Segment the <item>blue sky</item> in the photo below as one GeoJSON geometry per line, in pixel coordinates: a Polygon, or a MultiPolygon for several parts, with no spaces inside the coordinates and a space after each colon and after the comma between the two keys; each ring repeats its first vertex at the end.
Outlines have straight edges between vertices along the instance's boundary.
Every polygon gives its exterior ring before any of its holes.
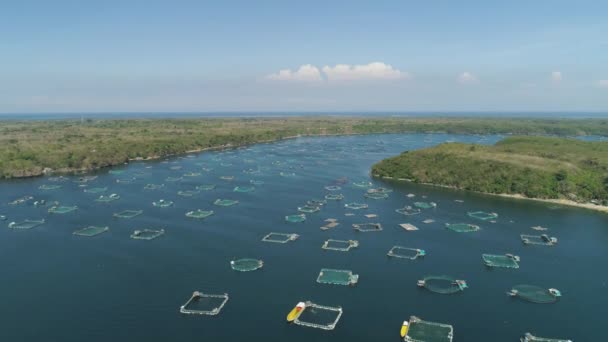
{"type": "Polygon", "coordinates": [[[60,1],[41,1],[15,0],[0,3],[0,112],[233,111],[608,111],[608,2],[604,1],[314,1],[60,1]]]}

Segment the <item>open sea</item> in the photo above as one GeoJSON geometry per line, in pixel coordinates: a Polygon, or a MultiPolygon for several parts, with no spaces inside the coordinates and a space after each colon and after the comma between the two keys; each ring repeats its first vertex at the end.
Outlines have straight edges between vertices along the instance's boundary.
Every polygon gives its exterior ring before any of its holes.
{"type": "MultiPolygon", "coordinates": [[[[454,341],[517,341],[525,333],[577,341],[608,341],[608,331],[601,324],[608,311],[608,215],[597,212],[530,201],[508,199],[441,188],[373,179],[369,176],[370,166],[388,156],[449,141],[495,143],[501,136],[396,134],[340,137],[303,138],[230,150],[188,155],[158,161],[138,162],[81,176],[47,177],[0,182],[0,214],[7,218],[0,222],[0,322],[0,341],[149,341],[325,341],[340,342],[371,341],[398,341],[401,324],[411,316],[454,326],[454,341]],[[324,330],[286,323],[286,314],[301,300],[344,309],[334,330],[324,330]],[[194,292],[230,295],[218,316],[180,314],[180,308],[194,292]],[[563,295],[553,304],[537,304],[507,296],[506,292],[520,284],[559,289],[563,295]],[[417,287],[417,281],[428,275],[447,275],[467,281],[469,288],[448,296],[417,287]],[[322,267],[349,270],[360,277],[355,286],[321,284],[316,281],[322,267]],[[305,222],[287,222],[284,216],[298,214],[298,207],[329,194],[343,194],[343,201],[329,201],[316,213],[306,214],[305,222]],[[498,254],[512,253],[521,257],[519,269],[489,268],[482,263],[483,253],[498,254]],[[415,260],[389,258],[386,253],[395,245],[426,250],[426,256],[415,260]],[[230,267],[231,259],[252,258],[264,260],[263,268],[250,272],[237,272],[230,267]],[[320,248],[327,239],[357,240],[360,246],[345,253],[320,248]],[[556,246],[523,245],[520,234],[539,235],[543,233],[559,239],[556,246]],[[261,241],[270,232],[299,234],[299,239],[284,244],[261,241]],[[391,190],[386,199],[365,198],[364,182],[391,190]],[[436,207],[421,209],[419,214],[406,216],[394,211],[417,202],[434,202],[436,207]],[[134,229],[164,229],[164,234],[153,240],[131,239],[134,229]],[[110,227],[107,232],[91,237],[73,235],[74,231],[92,225],[110,227]],[[468,223],[480,226],[478,232],[458,233],[445,228],[449,223],[468,223]],[[382,223],[382,231],[360,232],[353,229],[352,223],[382,223]],[[467,216],[472,210],[498,213],[497,219],[484,221],[467,216]],[[9,228],[10,223],[45,219],[44,223],[30,229],[9,228]],[[184,213],[198,209],[215,211],[205,219],[188,218],[184,213]],[[112,215],[125,210],[142,210],[141,216],[120,219],[112,215]],[[51,205],[78,206],[69,213],[48,213],[51,205]],[[239,200],[234,206],[214,206],[215,199],[239,200]],[[328,218],[338,219],[338,227],[320,230],[328,218]],[[156,207],[151,203],[163,199],[175,202],[168,208],[156,207]],[[368,209],[345,209],[347,203],[367,203],[368,209]],[[119,200],[103,203],[95,199],[117,193],[119,200]],[[253,192],[234,192],[236,187],[255,186],[253,192]],[[402,223],[414,224],[419,231],[404,231],[402,223]],[[216,185],[212,190],[195,191],[199,185],[216,185]],[[25,196],[34,197],[19,204],[8,203],[25,196]],[[530,228],[538,225],[549,228],[545,233],[530,228]],[[144,189],[148,183],[160,186],[155,189],[144,189]],[[325,186],[338,186],[338,190],[328,191],[325,186]]],[[[310,311],[306,319],[324,318],[310,311]]]]}

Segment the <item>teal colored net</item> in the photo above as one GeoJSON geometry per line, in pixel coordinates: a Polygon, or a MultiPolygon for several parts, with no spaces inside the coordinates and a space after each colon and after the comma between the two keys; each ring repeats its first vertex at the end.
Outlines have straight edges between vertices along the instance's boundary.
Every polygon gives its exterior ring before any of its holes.
{"type": "Polygon", "coordinates": [[[285,216],[285,220],[288,222],[297,223],[304,222],[306,219],[306,215],[304,214],[293,214],[295,215],[291,215],[285,216]]]}
{"type": "Polygon", "coordinates": [[[32,220],[26,219],[26,220],[18,222],[11,222],[8,224],[8,228],[15,229],[30,229],[41,225],[45,223],[45,219],[37,220],[32,220]]]}
{"type": "Polygon", "coordinates": [[[63,186],[59,185],[53,185],[55,184],[49,185],[45,184],[38,187],[40,188],[38,189],[43,190],[54,190],[59,189],[63,186]]]}
{"type": "Polygon", "coordinates": [[[105,187],[94,187],[92,188],[86,188],[83,190],[85,193],[89,193],[96,194],[105,192],[109,188],[105,187]]]}
{"type": "Polygon", "coordinates": [[[549,338],[539,337],[535,336],[530,333],[526,333],[520,340],[522,342],[572,342],[572,340],[568,339],[561,339],[549,338]]]}
{"type": "Polygon", "coordinates": [[[549,236],[545,234],[539,235],[529,235],[524,234],[520,235],[522,242],[527,245],[541,245],[552,246],[557,244],[557,238],[553,237],[549,237],[549,236]]]}
{"type": "Polygon", "coordinates": [[[244,272],[253,271],[262,268],[264,264],[262,260],[247,258],[242,258],[244,259],[239,259],[231,261],[230,264],[231,268],[236,271],[244,272]]]}
{"type": "Polygon", "coordinates": [[[364,203],[348,203],[344,205],[345,208],[353,210],[366,209],[368,208],[368,205],[364,203]]]}
{"type": "Polygon", "coordinates": [[[476,225],[463,223],[458,223],[454,224],[446,224],[446,228],[455,232],[462,233],[474,232],[480,230],[480,227],[476,225]]]}
{"type": "Polygon", "coordinates": [[[353,285],[357,283],[360,275],[353,274],[351,270],[343,270],[322,268],[316,282],[323,284],[344,285],[353,285]]]}
{"type": "Polygon", "coordinates": [[[214,211],[209,210],[205,210],[197,209],[199,210],[191,211],[188,212],[184,215],[191,218],[199,219],[203,219],[208,217],[214,214],[214,211]]]}
{"type": "Polygon", "coordinates": [[[184,197],[192,197],[200,193],[200,191],[196,190],[182,190],[177,192],[178,195],[184,197]]]}
{"type": "Polygon", "coordinates": [[[470,217],[485,221],[492,220],[496,219],[498,216],[498,214],[494,213],[490,213],[482,211],[477,211],[473,212],[469,212],[466,214],[470,217]]]}
{"type": "Polygon", "coordinates": [[[209,191],[215,189],[216,186],[214,185],[199,185],[195,187],[197,190],[204,191],[209,191]]]}
{"type": "Polygon", "coordinates": [[[453,338],[453,328],[451,325],[440,323],[436,323],[422,320],[416,316],[411,316],[409,322],[409,329],[404,341],[409,342],[451,342],[453,338]]]}
{"type": "Polygon", "coordinates": [[[129,236],[133,239],[144,240],[151,240],[159,237],[165,233],[165,229],[141,229],[140,230],[136,230],[129,236]]]}
{"type": "Polygon", "coordinates": [[[510,254],[503,255],[483,254],[482,258],[485,265],[491,267],[513,268],[515,269],[519,268],[519,264],[520,258],[517,256],[510,254]]]}
{"type": "Polygon", "coordinates": [[[393,257],[412,260],[425,256],[426,254],[425,250],[413,248],[409,248],[400,246],[393,246],[387,254],[389,257],[393,257]]]}
{"type": "Polygon", "coordinates": [[[376,200],[381,199],[385,199],[389,197],[388,193],[381,193],[375,192],[377,193],[366,193],[365,192],[364,197],[371,199],[375,199],[376,200]]]}
{"type": "Polygon", "coordinates": [[[354,230],[356,230],[360,232],[373,232],[382,231],[382,225],[379,223],[361,223],[357,224],[352,224],[354,230]]]}
{"type": "Polygon", "coordinates": [[[414,208],[410,206],[405,206],[404,208],[396,209],[395,211],[400,214],[408,216],[420,214],[421,210],[418,208],[414,208]]]}
{"type": "Polygon", "coordinates": [[[273,232],[268,234],[262,238],[262,241],[268,242],[281,243],[286,243],[292,241],[294,241],[299,238],[299,234],[289,233],[277,233],[273,232]]]}
{"type": "Polygon", "coordinates": [[[105,203],[111,202],[120,199],[120,196],[116,194],[112,194],[110,195],[102,195],[98,197],[95,201],[105,203]]]}
{"type": "Polygon", "coordinates": [[[114,217],[120,218],[124,218],[128,219],[133,218],[142,214],[143,212],[143,210],[124,210],[124,211],[117,213],[113,214],[114,217]]]}
{"type": "Polygon", "coordinates": [[[436,207],[436,204],[433,202],[416,202],[415,201],[414,206],[421,209],[428,209],[436,207]]]}
{"type": "Polygon", "coordinates": [[[183,314],[210,315],[218,315],[221,311],[224,306],[227,302],[229,298],[228,294],[207,294],[197,291],[195,291],[190,298],[185,304],[180,307],[180,312],[183,314]]]}
{"type": "Polygon", "coordinates": [[[76,206],[53,206],[48,209],[48,212],[54,214],[64,214],[72,212],[78,209],[78,207],[76,206]]]}
{"type": "Polygon", "coordinates": [[[332,201],[343,200],[344,198],[345,197],[341,194],[327,194],[326,196],[325,194],[325,199],[328,200],[334,200],[332,201]]]}
{"type": "Polygon", "coordinates": [[[159,189],[164,188],[165,185],[163,184],[146,184],[144,187],[145,190],[157,190],[159,189]]]}
{"type": "Polygon", "coordinates": [[[462,280],[458,280],[453,278],[449,276],[442,275],[440,276],[428,276],[418,281],[418,286],[423,287],[429,290],[429,291],[441,294],[452,294],[463,291],[468,287],[466,281],[462,280]]]}
{"type": "Polygon", "coordinates": [[[74,235],[90,237],[98,235],[103,233],[109,231],[109,227],[105,226],[90,226],[77,230],[73,232],[74,235]]]}
{"type": "Polygon", "coordinates": [[[368,188],[372,186],[372,183],[368,181],[359,181],[357,182],[353,182],[353,185],[357,187],[364,188],[368,188]]]}
{"type": "Polygon", "coordinates": [[[533,303],[543,304],[554,303],[561,297],[561,292],[555,289],[547,289],[532,285],[516,285],[508,294],[513,297],[517,297],[533,303]]]}
{"type": "Polygon", "coordinates": [[[350,249],[358,247],[359,245],[358,241],[354,240],[341,240],[327,239],[322,246],[323,249],[328,250],[338,251],[345,252],[349,251],[350,249]]]}
{"type": "Polygon", "coordinates": [[[333,330],[341,318],[343,311],[341,307],[333,307],[320,305],[307,301],[305,307],[300,314],[294,321],[295,324],[303,326],[327,330],[333,330]]]}
{"type": "Polygon", "coordinates": [[[235,192],[237,192],[246,193],[255,191],[255,187],[253,186],[237,186],[232,190],[235,192]]]}
{"type": "Polygon", "coordinates": [[[218,199],[214,201],[214,205],[221,206],[232,206],[238,204],[239,202],[238,200],[222,199],[218,199]]]}
{"type": "Polygon", "coordinates": [[[152,202],[153,206],[158,207],[164,208],[168,207],[173,206],[174,202],[169,200],[160,199],[160,200],[152,202]]]}
{"type": "Polygon", "coordinates": [[[298,211],[305,213],[314,213],[320,211],[320,209],[318,206],[308,205],[307,203],[307,205],[300,207],[298,207],[298,211]]]}

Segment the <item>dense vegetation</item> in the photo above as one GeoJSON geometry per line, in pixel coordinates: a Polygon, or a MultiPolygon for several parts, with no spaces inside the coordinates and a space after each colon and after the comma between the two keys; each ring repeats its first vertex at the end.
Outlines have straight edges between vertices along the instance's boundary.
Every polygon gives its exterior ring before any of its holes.
{"type": "Polygon", "coordinates": [[[373,166],[372,174],[381,177],[390,177],[407,179],[415,182],[435,184],[488,193],[509,194],[519,194],[534,198],[556,199],[563,198],[580,202],[593,201],[608,205],[608,142],[587,142],[575,139],[551,137],[509,137],[491,146],[456,143],[446,143],[430,148],[409,152],[384,160],[373,166]]]}
{"type": "Polygon", "coordinates": [[[21,177],[41,175],[46,171],[63,172],[94,169],[123,163],[136,158],[154,158],[208,148],[238,146],[258,142],[276,140],[299,135],[350,134],[417,132],[440,132],[474,134],[510,133],[517,134],[568,135],[608,135],[608,120],[497,119],[493,118],[373,118],[294,117],[290,118],[173,119],[111,120],[99,120],[25,121],[21,122],[9,121],[0,122],[0,178],[21,177]]]}

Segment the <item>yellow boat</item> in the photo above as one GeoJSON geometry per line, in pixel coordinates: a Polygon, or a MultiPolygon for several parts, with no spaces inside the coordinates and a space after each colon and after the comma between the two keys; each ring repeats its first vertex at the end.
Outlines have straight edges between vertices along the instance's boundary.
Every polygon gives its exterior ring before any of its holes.
{"type": "Polygon", "coordinates": [[[289,313],[287,316],[287,320],[288,322],[292,322],[297,318],[298,318],[306,306],[307,305],[303,302],[299,302],[289,313]]]}
{"type": "Polygon", "coordinates": [[[407,335],[409,327],[409,323],[408,321],[404,321],[402,326],[401,329],[400,334],[402,338],[405,338],[406,334],[407,335]]]}

